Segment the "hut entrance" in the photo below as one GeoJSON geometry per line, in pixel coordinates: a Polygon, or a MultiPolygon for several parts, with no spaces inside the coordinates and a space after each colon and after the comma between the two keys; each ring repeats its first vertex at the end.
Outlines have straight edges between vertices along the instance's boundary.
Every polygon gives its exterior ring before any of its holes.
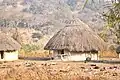
{"type": "Polygon", "coordinates": [[[58,54],[64,54],[64,50],[58,50],[58,54]]]}
{"type": "Polygon", "coordinates": [[[64,54],[64,50],[61,50],[61,54],[64,54]]]}
{"type": "Polygon", "coordinates": [[[1,59],[5,58],[4,57],[4,51],[1,51],[0,54],[1,55],[1,59]]]}

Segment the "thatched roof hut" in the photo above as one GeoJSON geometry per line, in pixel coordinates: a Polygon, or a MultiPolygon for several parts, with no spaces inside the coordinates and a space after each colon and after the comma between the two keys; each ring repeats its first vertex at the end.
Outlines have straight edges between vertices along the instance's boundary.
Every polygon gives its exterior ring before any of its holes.
{"type": "Polygon", "coordinates": [[[19,59],[18,58],[18,50],[20,49],[21,45],[16,41],[12,38],[5,34],[0,32],[0,61],[11,61],[19,59]]]}
{"type": "Polygon", "coordinates": [[[65,21],[66,25],[66,27],[65,27],[56,33],[49,41],[46,45],[44,49],[49,50],[64,50],[62,49],[66,50],[80,52],[97,51],[104,50],[106,47],[106,43],[93,31],[92,30],[89,26],[81,21],[82,20],[77,19],[75,20],[67,20],[65,21]]]}
{"type": "Polygon", "coordinates": [[[21,45],[16,41],[12,38],[7,35],[6,35],[2,33],[0,33],[0,51],[12,51],[20,49],[21,45]]]}

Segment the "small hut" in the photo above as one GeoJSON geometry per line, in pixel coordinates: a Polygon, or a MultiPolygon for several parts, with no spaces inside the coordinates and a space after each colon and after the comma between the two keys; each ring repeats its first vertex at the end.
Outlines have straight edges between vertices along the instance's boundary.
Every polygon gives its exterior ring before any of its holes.
{"type": "Polygon", "coordinates": [[[104,41],[93,31],[92,30],[89,26],[81,21],[82,20],[77,19],[75,20],[67,20],[65,21],[66,25],[66,26],[55,34],[49,41],[44,48],[46,50],[52,50],[54,54],[67,55],[67,57],[62,57],[63,60],[82,61],[85,60],[88,58],[92,59],[93,60],[97,60],[98,58],[98,51],[104,50],[106,47],[106,45],[104,41]]]}
{"type": "Polygon", "coordinates": [[[12,38],[2,33],[0,33],[0,61],[11,61],[19,59],[18,58],[18,51],[20,48],[21,47],[19,43],[18,43],[12,38]]]}

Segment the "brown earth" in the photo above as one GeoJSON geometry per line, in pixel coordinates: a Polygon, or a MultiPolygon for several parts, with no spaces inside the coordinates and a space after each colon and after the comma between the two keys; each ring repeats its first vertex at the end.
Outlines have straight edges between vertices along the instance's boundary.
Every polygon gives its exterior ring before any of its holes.
{"type": "Polygon", "coordinates": [[[109,80],[120,80],[120,65],[118,64],[102,64],[89,63],[75,62],[71,62],[49,61],[15,61],[11,62],[0,62],[0,80],[109,80]]]}

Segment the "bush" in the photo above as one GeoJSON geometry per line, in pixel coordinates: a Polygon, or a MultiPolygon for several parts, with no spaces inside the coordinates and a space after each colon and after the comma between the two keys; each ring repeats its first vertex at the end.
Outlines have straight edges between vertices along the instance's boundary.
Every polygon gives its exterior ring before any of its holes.
{"type": "Polygon", "coordinates": [[[22,45],[22,49],[26,52],[30,52],[35,51],[40,49],[39,45],[29,44],[24,44],[26,45],[22,45]]]}

